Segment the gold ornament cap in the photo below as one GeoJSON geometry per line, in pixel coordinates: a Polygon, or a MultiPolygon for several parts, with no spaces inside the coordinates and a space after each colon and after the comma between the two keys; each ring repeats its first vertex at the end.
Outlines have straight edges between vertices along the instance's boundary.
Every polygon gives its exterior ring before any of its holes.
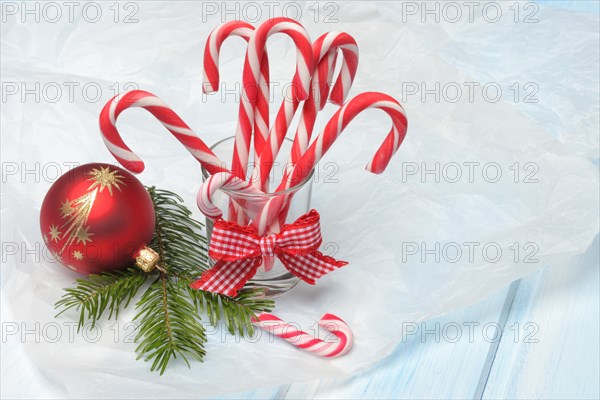
{"type": "Polygon", "coordinates": [[[160,255],[149,247],[144,247],[139,253],[139,254],[136,258],[136,266],[142,270],[147,273],[153,271],[156,267],[157,264],[160,259],[160,255]]]}

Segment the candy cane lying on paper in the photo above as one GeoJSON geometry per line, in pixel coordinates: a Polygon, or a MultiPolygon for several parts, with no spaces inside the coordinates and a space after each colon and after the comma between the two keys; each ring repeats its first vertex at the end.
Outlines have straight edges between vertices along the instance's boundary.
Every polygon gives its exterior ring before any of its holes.
{"type": "Polygon", "coordinates": [[[101,111],[99,118],[100,128],[104,142],[110,152],[125,168],[134,173],[142,172],[145,167],[144,163],[123,141],[116,127],[116,121],[118,117],[124,110],[134,107],[141,107],[148,111],[172,133],[199,162],[211,174],[222,171],[226,171],[225,165],[173,110],[157,97],[151,93],[140,90],[134,90],[117,95],[109,100],[101,111]]]}
{"type": "MultiPolygon", "coordinates": [[[[343,102],[353,82],[358,65],[358,47],[353,37],[346,33],[340,32],[329,32],[318,38],[312,46],[313,54],[318,65],[313,71],[309,96],[303,105],[302,114],[295,137],[290,158],[290,164],[297,161],[308,145],[316,118],[317,112],[323,108],[329,96],[329,84],[334,71],[336,54],[340,49],[344,57],[341,69],[332,93],[332,102],[343,102]]],[[[269,178],[271,169],[286,135],[292,119],[299,105],[298,101],[284,99],[276,118],[275,123],[269,134],[267,142],[262,151],[256,166],[256,175],[260,183],[259,187],[264,188],[269,178]]]]}
{"type": "MultiPolygon", "coordinates": [[[[390,116],[392,120],[392,127],[385,139],[365,168],[372,173],[379,174],[383,172],[402,143],[406,135],[407,129],[407,118],[404,110],[400,103],[387,94],[376,92],[366,92],[356,96],[341,107],[328,122],[323,130],[312,143],[289,174],[285,176],[277,191],[285,190],[298,184],[308,177],[310,173],[351,121],[365,110],[372,108],[380,109],[390,116]]],[[[270,230],[272,226],[278,224],[277,220],[273,220],[273,216],[279,213],[278,221],[285,220],[286,205],[282,206],[276,195],[264,208],[259,218],[254,220],[261,235],[270,230]]]]}
{"type": "MultiPolygon", "coordinates": [[[[267,40],[270,36],[276,33],[283,33],[291,37],[297,48],[296,71],[293,79],[294,95],[297,100],[303,100],[308,97],[311,75],[313,67],[313,56],[311,43],[307,32],[300,24],[293,20],[286,18],[274,18],[266,21],[255,30],[249,41],[244,67],[243,84],[243,92],[241,97],[233,160],[232,165],[232,171],[241,178],[245,178],[250,149],[250,141],[252,134],[250,123],[253,119],[254,106],[257,101],[257,88],[260,82],[260,61],[264,53],[267,40]]],[[[266,133],[262,132],[265,136],[254,135],[254,147],[256,156],[260,154],[267,138],[266,133]]]]}
{"type": "Polygon", "coordinates": [[[285,340],[297,347],[310,353],[323,357],[338,357],[347,353],[351,348],[353,344],[353,334],[349,326],[340,318],[332,314],[327,313],[318,321],[318,325],[322,328],[330,332],[337,337],[338,342],[326,342],[302,331],[298,329],[292,324],[288,324],[272,314],[262,313],[253,320],[253,324],[261,329],[272,333],[276,336],[285,340]]]}

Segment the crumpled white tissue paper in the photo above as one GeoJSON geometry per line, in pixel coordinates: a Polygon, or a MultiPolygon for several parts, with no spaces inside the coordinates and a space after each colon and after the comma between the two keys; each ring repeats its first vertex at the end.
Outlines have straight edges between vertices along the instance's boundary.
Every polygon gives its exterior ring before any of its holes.
{"type": "MultiPolygon", "coordinates": [[[[44,251],[38,222],[41,200],[54,180],[76,163],[114,162],[101,140],[97,119],[103,104],[118,91],[134,88],[149,90],[169,104],[209,145],[234,133],[245,42],[234,38],[223,45],[221,67],[225,94],[201,95],[201,67],[204,43],[210,31],[224,19],[253,18],[257,8],[263,21],[271,9],[263,4],[229,3],[229,15],[221,2],[140,2],[100,4],[101,14],[97,21],[92,9],[74,8],[72,21],[64,4],[59,19],[50,8],[40,10],[40,22],[22,10],[3,12],[2,33],[2,335],[2,395],[13,398],[177,398],[200,397],[312,379],[344,376],[369,366],[386,356],[401,340],[404,324],[418,322],[473,303],[539,268],[560,264],[586,249],[598,233],[598,14],[565,10],[539,5],[535,14],[523,8],[517,19],[509,3],[502,3],[500,16],[476,6],[471,19],[464,5],[460,19],[440,2],[438,15],[423,15],[422,2],[324,2],[318,10],[310,3],[277,3],[273,12],[294,17],[300,9],[301,20],[313,40],[327,31],[346,31],[356,38],[361,52],[358,74],[350,96],[365,91],[383,91],[403,102],[410,122],[407,139],[385,172],[376,177],[363,169],[389,128],[388,118],[379,111],[367,111],[352,123],[320,164],[314,188],[313,206],[321,212],[325,251],[351,264],[322,278],[315,287],[303,284],[277,300],[275,314],[308,330],[325,311],[343,317],[355,331],[355,347],[346,357],[322,360],[268,336],[242,341],[219,330],[210,333],[206,361],[188,366],[176,361],[162,377],[149,371],[149,365],[135,360],[131,306],[116,321],[103,321],[99,330],[84,329],[83,335],[74,333],[75,313],[54,318],[53,304],[78,275],[54,263],[44,251]]],[[[140,109],[125,112],[117,124],[125,140],[146,161],[147,169],[139,177],[144,184],[177,191],[200,219],[193,199],[202,177],[198,163],[147,113],[140,109]]],[[[274,83],[288,82],[293,72],[295,53],[291,40],[277,34],[268,42],[274,83]]],[[[337,108],[330,103],[317,120],[317,131],[337,108]]],[[[276,101],[282,91],[274,87],[276,101]]]]}

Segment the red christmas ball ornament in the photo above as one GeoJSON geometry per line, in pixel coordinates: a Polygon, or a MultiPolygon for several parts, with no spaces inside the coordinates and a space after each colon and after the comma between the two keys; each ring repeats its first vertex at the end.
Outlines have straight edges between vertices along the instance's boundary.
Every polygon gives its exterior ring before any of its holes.
{"type": "Polygon", "coordinates": [[[136,263],[145,270],[150,269],[157,260],[157,254],[146,247],[152,239],[155,223],[155,213],[150,195],[138,179],[124,169],[108,164],[94,163],[80,166],[71,170],[59,178],[51,187],[45,197],[41,207],[40,225],[44,242],[54,257],[65,266],[83,274],[90,274],[129,267],[136,263]]]}

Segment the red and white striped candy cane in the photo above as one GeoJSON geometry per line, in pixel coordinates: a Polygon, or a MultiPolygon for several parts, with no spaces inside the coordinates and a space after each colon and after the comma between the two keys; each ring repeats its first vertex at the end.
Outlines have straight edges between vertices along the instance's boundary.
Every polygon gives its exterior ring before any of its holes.
{"type": "Polygon", "coordinates": [[[335,342],[324,341],[304,332],[293,325],[285,322],[271,313],[262,313],[253,319],[253,324],[263,330],[272,333],[299,348],[315,355],[323,357],[338,357],[344,355],[351,349],[354,340],[352,331],[348,325],[340,318],[330,313],[325,314],[318,322],[319,326],[335,335],[338,340],[335,342]]]}
{"type": "MultiPolygon", "coordinates": [[[[213,201],[215,193],[219,190],[227,191],[231,202],[239,203],[243,203],[245,212],[255,226],[263,226],[269,221],[276,220],[284,205],[288,204],[291,194],[282,194],[274,196],[260,196],[265,194],[257,188],[251,183],[241,179],[228,171],[223,171],[212,175],[205,180],[201,185],[196,198],[197,205],[201,212],[208,218],[214,220],[223,216],[222,210],[215,205],[213,201]],[[261,217],[264,221],[261,224],[261,217]],[[252,200],[247,200],[250,196],[252,200]]],[[[266,270],[270,270],[272,266],[266,259],[264,266],[266,270]]]]}
{"type": "MultiPolygon", "coordinates": [[[[254,106],[257,101],[257,92],[260,76],[260,61],[264,55],[267,38],[276,33],[283,33],[291,37],[297,48],[296,71],[293,80],[293,94],[297,100],[303,100],[308,97],[313,61],[313,54],[310,39],[305,29],[296,21],[286,18],[274,18],[266,21],[255,30],[249,41],[244,67],[243,84],[243,90],[240,103],[238,123],[232,167],[232,171],[241,178],[245,178],[250,148],[250,141],[252,134],[250,123],[253,119],[254,106]]],[[[255,155],[260,155],[268,134],[263,131],[264,136],[255,135],[254,140],[255,155]]]]}
{"type": "MultiPolygon", "coordinates": [[[[204,70],[203,89],[204,93],[213,93],[219,90],[220,75],[218,67],[221,46],[226,39],[232,36],[238,36],[244,39],[248,42],[255,28],[250,24],[243,21],[232,21],[221,24],[212,31],[207,40],[204,51],[204,70]]],[[[261,58],[260,67],[259,89],[253,115],[254,135],[261,137],[268,135],[269,125],[269,69],[267,52],[265,51],[261,58]]],[[[237,203],[231,201],[229,208],[229,218],[243,225],[247,224],[244,214],[237,203]]]]}
{"type": "MultiPolygon", "coordinates": [[[[351,88],[358,66],[358,60],[359,56],[357,43],[352,36],[344,32],[328,32],[317,39],[313,46],[314,54],[319,60],[323,60],[326,54],[334,50],[341,50],[344,57],[344,61],[331,93],[328,93],[330,79],[321,88],[325,91],[320,94],[320,109],[322,109],[328,99],[333,103],[341,106],[345,101],[351,88]]],[[[320,67],[326,73],[322,76],[330,76],[333,71],[333,65],[321,64],[320,67]]]]}
{"type": "Polygon", "coordinates": [[[291,177],[282,183],[278,189],[283,191],[286,186],[291,187],[299,183],[308,176],[310,172],[321,159],[335,141],[341,134],[350,122],[365,110],[373,108],[380,109],[388,114],[392,120],[392,128],[372,158],[366,166],[367,170],[375,174],[379,174],[383,172],[402,143],[406,135],[407,129],[407,117],[401,104],[392,97],[386,94],[378,92],[366,92],[356,96],[341,107],[328,122],[322,132],[313,142],[295,166],[291,177]]]}
{"type": "MultiPolygon", "coordinates": [[[[335,60],[338,50],[341,50],[344,57],[341,69],[334,88],[337,92],[332,100],[337,102],[345,98],[353,82],[358,65],[358,48],[354,39],[346,33],[334,32],[329,32],[318,38],[312,46],[315,59],[318,64],[313,71],[311,85],[311,90],[308,98],[303,105],[302,114],[295,136],[289,163],[295,163],[306,149],[312,133],[317,112],[323,108],[329,96],[329,86],[335,67],[335,60]]],[[[286,135],[292,119],[300,102],[287,99],[282,104],[277,115],[274,125],[269,134],[268,143],[263,149],[257,162],[255,174],[259,180],[261,189],[264,187],[269,178],[271,169],[286,135]]]]}
{"type": "MultiPolygon", "coordinates": [[[[263,218],[267,220],[278,220],[278,215],[285,204],[289,204],[290,194],[281,194],[274,196],[266,197],[262,191],[258,189],[255,185],[240,178],[229,172],[221,172],[211,176],[203,182],[198,192],[196,201],[199,209],[206,217],[214,220],[222,216],[222,210],[217,207],[213,202],[214,195],[219,190],[226,190],[230,200],[229,209],[230,214],[235,208],[232,204],[243,206],[244,215],[249,217],[252,221],[253,225],[260,226],[258,222],[259,218],[263,218]],[[268,202],[270,204],[269,211],[275,215],[272,215],[263,212],[268,202]]],[[[271,270],[274,264],[274,258],[264,258],[262,267],[267,271],[271,270]]],[[[235,221],[229,218],[230,221],[235,221]]]]}
{"type": "MultiPolygon", "coordinates": [[[[313,51],[315,56],[320,62],[313,75],[312,88],[309,98],[303,104],[301,117],[294,137],[289,160],[285,167],[283,182],[288,179],[288,175],[306,150],[311,138],[318,112],[323,109],[328,99],[334,104],[341,105],[345,100],[351,88],[358,67],[359,53],[355,39],[349,34],[341,32],[328,32],[317,39],[313,45],[313,51]],[[342,50],[343,60],[340,72],[333,89],[330,94],[330,84],[335,68],[335,61],[338,50],[342,50]]],[[[270,231],[277,232],[285,221],[290,204],[284,204],[277,219],[273,221],[271,226],[267,227],[270,231]]],[[[263,179],[268,179],[268,172],[263,179]]],[[[265,164],[260,161],[259,165],[265,164]]],[[[280,143],[283,141],[284,133],[280,143]]]]}
{"type": "Polygon", "coordinates": [[[329,97],[330,85],[333,80],[333,75],[335,71],[335,67],[337,64],[337,51],[331,50],[326,56],[322,58],[317,68],[317,76],[313,75],[313,81],[311,82],[313,89],[312,93],[314,98],[314,88],[319,87],[319,97],[320,101],[319,110],[323,109],[329,97]]]}
{"type": "Polygon", "coordinates": [[[288,165],[295,165],[307,148],[311,137],[318,110],[322,110],[328,98],[333,103],[341,106],[347,97],[354,80],[358,66],[359,57],[357,44],[353,37],[346,33],[330,32],[318,38],[313,47],[316,57],[322,60],[313,79],[318,79],[317,84],[320,90],[319,97],[314,99],[314,105],[308,100],[304,103],[300,122],[294,138],[290,158],[288,165]],[[326,55],[338,50],[342,50],[343,60],[340,73],[332,90],[329,94],[329,84],[336,64],[326,55]],[[324,84],[320,83],[325,79],[324,84]]]}
{"type": "Polygon", "coordinates": [[[327,100],[337,60],[337,51],[330,51],[321,61],[317,70],[313,76],[311,96],[303,103],[301,114],[293,141],[288,161],[284,167],[284,179],[286,174],[290,172],[293,166],[301,156],[308,146],[314,127],[317,114],[324,106],[327,100]],[[317,97],[314,91],[316,87],[320,90],[317,97]]]}
{"type": "Polygon", "coordinates": [[[157,97],[151,93],[141,90],[134,90],[117,95],[109,100],[101,111],[99,118],[100,128],[104,142],[110,152],[125,168],[134,173],[141,173],[145,167],[143,162],[123,141],[116,127],[116,121],[118,117],[124,110],[134,107],[141,107],[148,111],[171,132],[200,163],[208,172],[212,174],[226,170],[225,165],[173,110],[157,97]]]}
{"type": "MultiPolygon", "coordinates": [[[[387,94],[376,92],[366,92],[356,96],[341,107],[328,122],[322,132],[311,144],[307,150],[276,190],[278,191],[293,187],[307,178],[310,173],[351,121],[366,109],[375,108],[380,109],[388,114],[392,120],[392,128],[365,169],[378,175],[384,171],[391,159],[402,143],[406,135],[408,122],[403,108],[400,103],[387,94]]],[[[285,215],[287,211],[287,206],[282,206],[279,201],[269,201],[264,208],[260,217],[254,220],[258,224],[258,231],[262,234],[271,230],[285,219],[285,215]],[[279,208],[278,218],[273,221],[273,216],[277,214],[279,208]]]]}
{"type": "MultiPolygon", "coordinates": [[[[221,24],[212,31],[207,40],[204,51],[203,70],[203,93],[213,93],[219,91],[220,75],[218,68],[220,52],[221,47],[225,40],[232,36],[239,36],[248,42],[255,28],[249,23],[242,21],[232,21],[221,24]]],[[[266,49],[260,63],[259,91],[254,112],[254,131],[262,137],[268,135],[269,123],[269,67],[266,49]]]]}
{"type": "Polygon", "coordinates": [[[239,197],[248,196],[256,196],[257,201],[247,202],[247,209],[243,210],[252,218],[257,217],[266,203],[266,198],[257,195],[265,194],[255,187],[250,183],[234,175],[233,173],[227,171],[214,174],[207,178],[201,185],[196,198],[197,204],[201,212],[208,218],[214,220],[222,216],[222,210],[217,207],[213,202],[213,197],[218,190],[225,190],[235,192],[230,194],[230,200],[235,201],[236,193],[239,197]],[[262,198],[262,201],[257,200],[262,198]]]}

